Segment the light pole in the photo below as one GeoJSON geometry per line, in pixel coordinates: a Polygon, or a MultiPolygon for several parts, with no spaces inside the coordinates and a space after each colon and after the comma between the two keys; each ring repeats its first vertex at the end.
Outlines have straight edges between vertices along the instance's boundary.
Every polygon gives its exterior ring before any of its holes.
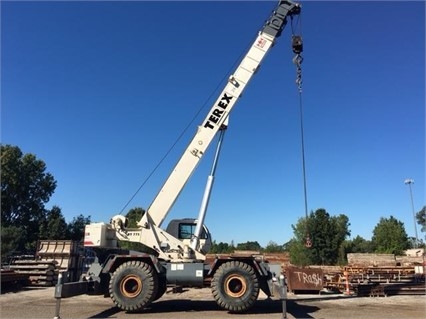
{"type": "Polygon", "coordinates": [[[413,200],[412,189],[411,185],[414,184],[414,180],[412,179],[406,179],[404,182],[405,184],[409,186],[410,195],[412,210],[414,221],[415,236],[416,240],[415,243],[415,248],[419,247],[418,246],[418,237],[417,230],[415,213],[414,204],[413,200]]]}

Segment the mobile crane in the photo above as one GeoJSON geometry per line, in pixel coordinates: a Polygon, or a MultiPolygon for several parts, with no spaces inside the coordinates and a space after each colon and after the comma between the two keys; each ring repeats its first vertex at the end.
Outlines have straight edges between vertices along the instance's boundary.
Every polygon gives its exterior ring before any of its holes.
{"type": "Polygon", "coordinates": [[[234,255],[223,257],[217,256],[213,263],[206,263],[206,255],[211,245],[211,236],[204,222],[222,139],[226,128],[229,114],[264,58],[284,29],[287,23],[287,19],[300,14],[301,8],[299,4],[286,0],[279,2],[269,18],[264,24],[257,37],[213,105],[191,141],[155,198],[138,223],[136,228],[128,228],[127,217],[120,215],[114,216],[109,223],[91,223],[85,227],[84,245],[96,251],[97,259],[79,282],[66,283],[59,279],[55,290],[55,298],[57,298],[57,317],[59,317],[59,307],[60,299],[84,293],[103,293],[110,296],[116,306],[122,310],[131,312],[143,309],[162,296],[170,285],[189,287],[211,287],[213,297],[220,307],[231,312],[239,313],[247,311],[256,302],[260,289],[268,296],[276,296],[280,288],[276,283],[283,283],[280,265],[275,265],[253,255],[234,255]],[[198,218],[192,219],[172,220],[166,230],[160,228],[176,200],[212,141],[219,134],[219,140],[211,172],[208,179],[198,218]],[[140,242],[144,248],[144,252],[129,251],[119,248],[119,241],[140,242]]]}

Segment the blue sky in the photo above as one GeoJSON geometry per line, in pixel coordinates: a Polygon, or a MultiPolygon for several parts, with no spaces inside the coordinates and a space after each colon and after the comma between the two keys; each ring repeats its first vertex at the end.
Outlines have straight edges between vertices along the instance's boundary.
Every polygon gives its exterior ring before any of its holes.
{"type": "MultiPolygon", "coordinates": [[[[120,211],[165,154],[201,107],[208,103],[161,166],[124,211],[134,207],[147,208],[219,94],[215,89],[235,68],[234,63],[245,53],[277,2],[273,1],[253,1],[217,2],[195,1],[150,2],[146,1],[13,2],[1,1],[1,143],[16,145],[25,153],[32,153],[44,161],[57,181],[57,189],[46,207],[59,206],[68,221],[80,214],[91,215],[92,221],[105,222],[120,211]]],[[[403,183],[407,177],[416,180],[412,186],[415,212],[425,205],[425,4],[420,1],[335,2],[323,1],[302,1],[303,70],[303,97],[308,205],[309,210],[324,208],[332,215],[345,214],[349,217],[351,235],[371,239],[372,231],[381,218],[392,216],[403,222],[409,236],[414,236],[414,224],[408,186],[403,183]]],[[[216,241],[231,242],[257,241],[264,247],[270,240],[283,244],[293,237],[291,226],[305,215],[304,209],[299,104],[291,46],[291,27],[289,23],[232,112],[222,151],[206,222],[216,241]]],[[[214,149],[211,147],[166,219],[197,216],[214,149]]]]}

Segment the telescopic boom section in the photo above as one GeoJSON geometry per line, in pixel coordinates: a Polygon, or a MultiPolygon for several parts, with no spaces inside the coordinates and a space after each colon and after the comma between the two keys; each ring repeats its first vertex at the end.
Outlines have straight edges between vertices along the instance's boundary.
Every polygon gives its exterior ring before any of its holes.
{"type": "Polygon", "coordinates": [[[201,125],[199,126],[195,135],[159,192],[144,215],[139,223],[142,226],[148,220],[156,225],[160,227],[170,210],[203,156],[206,150],[226,119],[229,115],[240,96],[260,65],[263,59],[271,48],[276,38],[279,37],[287,22],[287,18],[296,15],[300,14],[300,5],[289,1],[279,1],[278,5],[264,25],[258,36],[234,73],[229,79],[228,82],[201,125]]]}

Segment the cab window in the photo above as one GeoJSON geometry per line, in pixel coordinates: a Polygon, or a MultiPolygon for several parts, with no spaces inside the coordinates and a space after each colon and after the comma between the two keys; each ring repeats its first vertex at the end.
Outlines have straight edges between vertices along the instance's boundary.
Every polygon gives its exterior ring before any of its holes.
{"type": "Polygon", "coordinates": [[[194,233],[196,225],[192,224],[179,224],[179,228],[178,237],[180,239],[191,239],[194,233]]]}
{"type": "MultiPolygon", "coordinates": [[[[197,224],[187,223],[181,223],[179,224],[178,233],[178,238],[181,239],[192,239],[193,236],[195,231],[196,225],[197,224]]],[[[207,237],[208,237],[204,228],[203,227],[200,235],[200,239],[207,239],[207,237]]]]}

